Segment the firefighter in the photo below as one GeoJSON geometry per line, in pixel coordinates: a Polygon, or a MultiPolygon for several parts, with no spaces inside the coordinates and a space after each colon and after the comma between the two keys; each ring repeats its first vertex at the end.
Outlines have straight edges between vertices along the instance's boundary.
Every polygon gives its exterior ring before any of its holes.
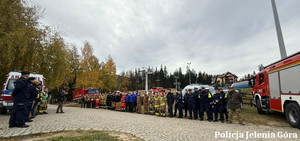
{"type": "Polygon", "coordinates": [[[213,97],[214,107],[214,113],[215,117],[214,122],[218,122],[218,116],[220,113],[220,119],[222,123],[224,123],[223,110],[223,105],[222,100],[223,102],[223,96],[220,92],[220,89],[218,88],[215,89],[216,93],[216,95],[215,93],[213,97]]]}
{"type": "Polygon", "coordinates": [[[145,93],[143,100],[143,102],[144,114],[148,114],[149,112],[148,105],[149,107],[149,95],[148,97],[149,92],[147,93],[145,93]]]}
{"type": "Polygon", "coordinates": [[[158,116],[160,115],[160,108],[159,110],[160,106],[160,101],[158,93],[156,91],[154,98],[154,103],[155,115],[158,116]]]}
{"type": "Polygon", "coordinates": [[[187,117],[188,107],[188,89],[185,89],[184,102],[185,116],[186,117],[187,117]]]}
{"type": "MultiPolygon", "coordinates": [[[[41,92],[41,101],[39,110],[39,114],[48,114],[47,111],[47,105],[48,97],[48,93],[46,90],[45,92],[41,92]]],[[[39,85],[41,85],[40,83],[39,85]]]]}
{"type": "Polygon", "coordinates": [[[111,94],[109,92],[107,95],[106,102],[107,108],[110,109],[111,107],[111,94]]]}
{"type": "Polygon", "coordinates": [[[141,114],[142,110],[141,108],[142,108],[141,104],[142,106],[142,95],[141,97],[140,93],[136,93],[138,94],[137,97],[137,113],[140,114],[141,114]]]}
{"type": "Polygon", "coordinates": [[[22,75],[21,78],[17,79],[15,82],[15,87],[12,93],[13,101],[13,107],[9,122],[9,126],[10,128],[15,127],[25,128],[29,127],[29,126],[25,124],[25,111],[26,113],[25,104],[26,100],[25,102],[26,97],[29,98],[29,95],[26,95],[26,93],[29,94],[28,89],[28,83],[27,78],[28,80],[30,72],[21,72],[22,75]]]}
{"type": "Polygon", "coordinates": [[[212,96],[209,92],[207,92],[204,86],[203,88],[202,86],[201,91],[199,95],[200,99],[199,97],[200,109],[200,120],[203,121],[204,115],[204,111],[205,109],[208,121],[211,121],[212,120],[211,113],[209,107],[209,102],[212,100],[209,100],[213,97],[212,96]]]}
{"type": "Polygon", "coordinates": [[[174,95],[175,94],[171,93],[171,89],[169,89],[167,93],[168,93],[167,96],[168,109],[169,117],[171,117],[172,119],[173,115],[173,109],[174,99],[174,95]]]}
{"type": "Polygon", "coordinates": [[[232,87],[229,87],[228,99],[228,103],[229,117],[229,122],[227,123],[232,123],[233,121],[233,113],[234,111],[237,115],[239,122],[239,124],[244,125],[243,122],[243,120],[240,114],[241,108],[242,98],[241,94],[237,93],[232,87]]]}
{"type": "Polygon", "coordinates": [[[87,104],[87,108],[91,108],[91,96],[89,94],[87,104]]]}
{"type": "Polygon", "coordinates": [[[37,112],[36,112],[38,108],[38,106],[40,102],[40,97],[41,93],[40,93],[42,88],[39,84],[38,86],[39,82],[38,80],[35,80],[34,83],[36,86],[36,92],[37,94],[34,100],[32,109],[31,110],[31,116],[34,118],[36,116],[37,112]]]}
{"type": "Polygon", "coordinates": [[[187,97],[189,112],[189,119],[193,119],[193,113],[194,115],[194,119],[197,119],[195,117],[197,116],[195,112],[194,113],[195,109],[195,101],[196,99],[194,94],[193,96],[192,89],[189,89],[188,92],[187,97]]]}
{"type": "MultiPolygon", "coordinates": [[[[178,107],[177,108],[179,112],[179,118],[183,118],[183,113],[182,109],[183,105],[183,97],[181,93],[181,92],[180,88],[177,92],[176,97],[176,105],[178,105],[174,107],[178,107]]],[[[177,112],[175,108],[175,115],[176,117],[176,112],[177,112]]]]}
{"type": "Polygon", "coordinates": [[[160,107],[160,116],[165,117],[166,115],[166,98],[164,97],[166,97],[165,93],[161,93],[159,99],[160,105],[159,109],[160,107]]]}
{"type": "Polygon", "coordinates": [[[121,110],[121,100],[122,96],[120,92],[117,92],[116,97],[115,95],[116,106],[116,110],[119,111],[121,110]]]}
{"type": "Polygon", "coordinates": [[[91,106],[92,104],[91,108],[95,108],[96,106],[96,101],[95,96],[92,96],[91,101],[91,106]]]}
{"type": "Polygon", "coordinates": [[[221,87],[220,92],[222,95],[223,99],[222,103],[223,103],[222,107],[223,109],[223,113],[225,116],[226,122],[228,122],[228,115],[227,100],[227,96],[228,94],[224,92],[222,88],[221,87]]]}
{"type": "Polygon", "coordinates": [[[155,99],[154,95],[152,92],[150,95],[149,108],[149,114],[154,115],[155,113],[155,107],[154,109],[155,103],[154,104],[155,99]]]}

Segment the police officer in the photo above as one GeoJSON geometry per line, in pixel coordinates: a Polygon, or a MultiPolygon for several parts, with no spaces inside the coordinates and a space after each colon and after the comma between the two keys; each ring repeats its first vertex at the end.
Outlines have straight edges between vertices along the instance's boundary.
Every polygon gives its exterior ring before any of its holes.
{"type": "MultiPolygon", "coordinates": [[[[179,118],[183,118],[183,113],[182,109],[183,105],[183,97],[181,91],[182,90],[178,90],[176,96],[176,106],[177,104],[176,108],[177,106],[179,113],[179,118]]],[[[176,112],[177,112],[175,109],[175,114],[176,116],[176,112]]]]}
{"type": "Polygon", "coordinates": [[[197,116],[195,112],[194,112],[196,107],[195,106],[195,99],[196,101],[195,96],[192,92],[192,89],[189,89],[188,92],[187,97],[189,112],[189,118],[192,119],[193,119],[193,112],[194,114],[194,119],[196,119],[196,115],[197,116]]]}
{"type": "Polygon", "coordinates": [[[227,97],[228,94],[224,92],[222,88],[220,90],[221,95],[222,93],[223,101],[222,100],[223,107],[222,105],[223,109],[223,113],[225,116],[226,122],[228,122],[228,112],[227,103],[227,99],[228,95],[227,97]]]}
{"type": "Polygon", "coordinates": [[[33,77],[29,77],[28,82],[28,88],[30,95],[30,96],[27,107],[26,114],[26,122],[32,122],[31,118],[30,120],[29,117],[32,118],[34,117],[30,114],[32,109],[34,99],[36,98],[37,94],[36,86],[34,82],[35,80],[35,78],[33,77]]]}
{"type": "Polygon", "coordinates": [[[9,122],[9,126],[10,128],[15,127],[25,128],[29,127],[29,126],[25,124],[25,117],[24,117],[26,114],[26,99],[29,99],[30,95],[28,87],[28,83],[27,78],[28,80],[29,76],[30,73],[26,71],[22,71],[24,72],[21,72],[21,78],[17,79],[15,83],[15,87],[12,93],[13,101],[13,106],[12,111],[9,122]]]}
{"type": "Polygon", "coordinates": [[[195,117],[193,118],[198,119],[198,113],[200,117],[200,108],[199,97],[198,99],[199,95],[198,88],[196,87],[194,87],[194,91],[193,95],[195,96],[195,108],[194,113],[195,117]]]}
{"type": "Polygon", "coordinates": [[[168,107],[169,117],[171,117],[172,119],[173,115],[173,110],[174,96],[172,92],[171,94],[171,89],[169,89],[168,92],[167,97],[167,101],[168,107]]]}
{"type": "Polygon", "coordinates": [[[229,87],[228,100],[229,117],[229,122],[227,123],[232,123],[233,121],[233,112],[236,112],[239,122],[239,124],[244,125],[243,122],[243,121],[240,114],[241,108],[242,98],[241,94],[237,93],[232,87],[229,87]]]}
{"type": "Polygon", "coordinates": [[[216,93],[213,97],[214,107],[214,113],[215,117],[214,122],[217,122],[218,120],[218,114],[220,114],[220,119],[222,123],[224,123],[223,110],[223,106],[222,102],[223,100],[223,96],[220,92],[220,90],[221,89],[217,88],[215,89],[216,93]]]}
{"type": "Polygon", "coordinates": [[[188,107],[188,90],[187,89],[185,90],[184,101],[185,115],[185,117],[187,117],[188,107]]]}
{"type": "Polygon", "coordinates": [[[201,91],[199,95],[200,99],[199,97],[200,109],[200,120],[203,121],[204,119],[204,109],[206,112],[206,114],[209,122],[210,121],[212,120],[211,113],[209,109],[209,102],[211,101],[210,99],[212,98],[211,94],[206,91],[205,87],[203,87],[202,86],[201,91]]]}

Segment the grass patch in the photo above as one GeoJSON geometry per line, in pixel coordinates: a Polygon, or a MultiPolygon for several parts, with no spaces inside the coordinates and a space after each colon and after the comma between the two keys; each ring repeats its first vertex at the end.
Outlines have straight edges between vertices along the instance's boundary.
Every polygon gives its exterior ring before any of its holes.
{"type": "Polygon", "coordinates": [[[68,131],[58,132],[54,133],[40,134],[25,136],[17,137],[6,139],[8,141],[18,141],[25,140],[38,141],[42,140],[47,141],[132,141],[130,140],[137,141],[142,141],[142,140],[130,134],[127,134],[119,132],[101,131],[92,131],[94,130],[87,131],[78,130],[74,131],[68,131]]]}

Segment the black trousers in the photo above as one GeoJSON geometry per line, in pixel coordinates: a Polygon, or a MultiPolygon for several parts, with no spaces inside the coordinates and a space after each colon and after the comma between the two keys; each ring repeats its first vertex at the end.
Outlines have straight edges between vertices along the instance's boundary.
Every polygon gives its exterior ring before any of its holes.
{"type": "Polygon", "coordinates": [[[125,105],[126,107],[125,111],[128,112],[130,111],[130,102],[126,102],[125,105]]]}
{"type": "Polygon", "coordinates": [[[176,116],[178,108],[178,104],[176,102],[175,107],[174,116],[176,116]]]}
{"type": "Polygon", "coordinates": [[[177,104],[177,106],[179,113],[179,118],[183,118],[183,113],[182,108],[183,108],[182,104],[177,104]]]}
{"type": "Polygon", "coordinates": [[[223,112],[225,116],[226,120],[228,120],[228,112],[227,105],[223,105],[223,112]]]}
{"type": "Polygon", "coordinates": [[[201,103],[200,106],[200,120],[203,120],[204,114],[204,109],[206,112],[208,120],[212,120],[211,113],[209,109],[209,103],[201,103]]]}
{"type": "Polygon", "coordinates": [[[13,105],[12,112],[10,117],[9,124],[11,126],[21,126],[25,124],[25,117],[26,107],[25,103],[18,102],[14,102],[13,105]]]}
{"type": "Polygon", "coordinates": [[[194,115],[194,119],[196,119],[197,115],[195,112],[196,110],[195,104],[194,103],[192,104],[189,103],[188,105],[189,111],[189,118],[192,119],[193,119],[193,113],[194,115]]]}
{"type": "Polygon", "coordinates": [[[219,104],[215,104],[214,107],[215,121],[219,120],[218,119],[218,114],[220,114],[220,120],[223,121],[224,120],[223,113],[223,106],[219,104]]]}
{"type": "Polygon", "coordinates": [[[185,117],[187,117],[188,108],[188,104],[184,104],[185,113],[185,117]]]}
{"type": "Polygon", "coordinates": [[[169,116],[172,117],[173,117],[173,103],[168,103],[168,108],[169,116]]]}

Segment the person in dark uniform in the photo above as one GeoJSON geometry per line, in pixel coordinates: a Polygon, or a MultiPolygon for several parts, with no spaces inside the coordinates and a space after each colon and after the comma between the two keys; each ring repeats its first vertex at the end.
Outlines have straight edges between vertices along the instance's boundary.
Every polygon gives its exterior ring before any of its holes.
{"type": "Polygon", "coordinates": [[[34,99],[36,98],[38,93],[37,92],[36,88],[36,84],[34,83],[35,79],[34,77],[29,77],[28,82],[28,88],[30,95],[30,96],[27,107],[26,116],[26,122],[32,122],[31,118],[30,120],[29,117],[33,118],[33,116],[29,114],[31,113],[34,99]]]}
{"type": "Polygon", "coordinates": [[[130,112],[130,105],[131,93],[128,93],[126,96],[125,100],[126,112],[130,112]]]}
{"type": "Polygon", "coordinates": [[[185,117],[187,117],[188,107],[188,100],[187,96],[188,98],[188,93],[187,89],[185,90],[184,101],[185,115],[185,117]]]}
{"type": "Polygon", "coordinates": [[[195,96],[192,92],[192,89],[189,89],[189,91],[187,95],[189,95],[187,97],[189,112],[189,118],[192,119],[193,119],[193,112],[194,114],[194,120],[196,116],[197,116],[195,112],[194,113],[195,109],[195,96]]]}
{"type": "Polygon", "coordinates": [[[225,116],[226,122],[228,122],[228,117],[229,119],[228,113],[227,102],[227,98],[228,94],[224,92],[222,88],[220,90],[221,95],[222,93],[223,101],[222,100],[223,107],[222,105],[223,109],[223,113],[225,116]]]}
{"type": "Polygon", "coordinates": [[[194,89],[194,93],[193,94],[195,98],[195,106],[194,113],[195,117],[193,118],[198,119],[198,112],[200,116],[200,106],[198,97],[199,91],[198,93],[198,89],[196,86],[194,89]]]}
{"type": "Polygon", "coordinates": [[[223,105],[222,100],[223,102],[223,97],[218,88],[215,89],[216,93],[213,97],[214,107],[214,113],[215,117],[214,122],[217,122],[218,120],[218,114],[220,114],[220,119],[222,123],[224,123],[223,110],[223,105]]]}
{"type": "Polygon", "coordinates": [[[173,110],[174,96],[172,92],[171,94],[171,89],[169,89],[168,92],[167,97],[167,101],[168,107],[169,117],[171,117],[172,119],[173,115],[173,110]]]}
{"type": "Polygon", "coordinates": [[[17,79],[15,83],[15,87],[12,93],[13,101],[13,106],[12,111],[9,122],[9,127],[11,128],[13,127],[26,128],[30,126],[25,124],[26,106],[26,99],[29,99],[30,95],[28,87],[28,83],[27,78],[28,80],[29,76],[30,73],[26,71],[22,71],[24,72],[21,72],[21,78],[17,79]]]}
{"type": "MultiPolygon", "coordinates": [[[[176,103],[179,113],[179,118],[183,118],[183,113],[182,109],[183,105],[183,97],[181,91],[182,90],[178,90],[177,94],[176,95],[176,103]]],[[[177,112],[175,108],[175,114],[176,116],[176,112],[177,112]]]]}
{"type": "Polygon", "coordinates": [[[85,100],[86,96],[84,95],[81,99],[81,108],[85,108],[85,100]]]}
{"type": "Polygon", "coordinates": [[[199,92],[199,96],[198,99],[199,97],[200,109],[200,120],[203,121],[204,117],[204,109],[206,112],[206,114],[209,122],[210,121],[212,120],[211,113],[209,109],[209,102],[210,102],[212,97],[211,94],[206,91],[205,87],[202,87],[201,90],[200,94],[199,92]]]}

